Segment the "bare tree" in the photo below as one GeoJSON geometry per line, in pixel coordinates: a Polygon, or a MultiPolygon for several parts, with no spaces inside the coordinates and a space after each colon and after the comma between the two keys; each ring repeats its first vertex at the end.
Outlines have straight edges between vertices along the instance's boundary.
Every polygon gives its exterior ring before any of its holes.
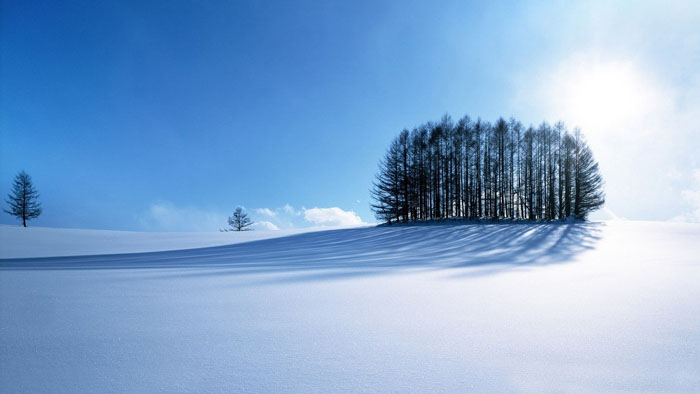
{"type": "Polygon", "coordinates": [[[371,206],[378,219],[388,223],[449,218],[557,220],[572,216],[584,220],[589,212],[600,207],[604,203],[603,182],[592,154],[578,130],[571,135],[561,121],[551,126],[546,122],[537,127],[525,127],[515,119],[507,121],[500,117],[493,125],[478,118],[474,123],[467,115],[454,124],[446,114],[439,123],[428,122],[410,131],[404,130],[395,138],[381,163],[371,192],[374,202],[371,206]]]}
{"type": "Polygon", "coordinates": [[[7,213],[21,219],[24,227],[27,227],[27,221],[37,217],[42,213],[41,205],[38,201],[39,194],[33,185],[31,177],[22,170],[14,179],[12,191],[8,196],[6,202],[9,206],[10,210],[2,209],[7,213]]]}

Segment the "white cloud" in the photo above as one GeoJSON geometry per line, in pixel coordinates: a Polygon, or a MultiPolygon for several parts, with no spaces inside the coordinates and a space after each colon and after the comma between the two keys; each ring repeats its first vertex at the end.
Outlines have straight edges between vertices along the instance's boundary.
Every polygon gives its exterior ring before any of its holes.
{"type": "Polygon", "coordinates": [[[257,230],[267,230],[274,231],[279,230],[279,227],[273,223],[268,221],[255,221],[253,225],[251,227],[257,230]]]}
{"type": "Polygon", "coordinates": [[[258,214],[270,217],[275,217],[277,214],[268,208],[258,208],[257,210],[256,208],[256,213],[258,213],[258,214]]]}
{"type": "MultiPolygon", "coordinates": [[[[227,219],[232,212],[213,210],[208,210],[190,206],[182,207],[167,201],[160,201],[150,205],[147,210],[136,217],[141,229],[147,231],[196,231],[216,231],[228,228],[227,219]]],[[[337,207],[307,209],[303,208],[297,209],[287,203],[285,206],[273,209],[267,208],[254,209],[250,217],[256,223],[250,228],[260,231],[274,231],[283,228],[300,228],[312,226],[330,227],[339,226],[354,226],[367,224],[353,211],[346,211],[337,207]]]]}
{"type": "Polygon", "coordinates": [[[227,216],[225,213],[212,210],[205,210],[194,207],[179,207],[170,202],[162,201],[150,205],[146,211],[137,216],[137,220],[143,230],[150,231],[217,231],[221,228],[226,227],[227,216]]]}
{"type": "Polygon", "coordinates": [[[316,208],[304,209],[304,219],[309,222],[319,226],[348,226],[361,225],[365,224],[359,216],[354,211],[345,211],[337,207],[323,208],[314,207],[316,208]]]}
{"type": "Polygon", "coordinates": [[[674,217],[671,221],[689,222],[700,223],[700,169],[694,169],[692,174],[693,182],[692,187],[681,192],[682,199],[688,209],[684,214],[674,217]]]}
{"type": "Polygon", "coordinates": [[[691,209],[687,214],[683,215],[684,221],[691,222],[700,223],[700,189],[695,190],[685,190],[682,192],[682,196],[686,204],[691,205],[691,209]]]}
{"type": "Polygon", "coordinates": [[[301,214],[302,213],[294,209],[291,205],[287,203],[282,208],[283,212],[284,212],[291,215],[295,215],[297,216],[301,214]]]}
{"type": "Polygon", "coordinates": [[[255,209],[252,216],[253,220],[265,224],[261,225],[260,229],[276,229],[285,228],[304,227],[304,223],[300,216],[302,213],[289,204],[285,204],[284,206],[275,208],[267,208],[267,207],[255,209]]]}

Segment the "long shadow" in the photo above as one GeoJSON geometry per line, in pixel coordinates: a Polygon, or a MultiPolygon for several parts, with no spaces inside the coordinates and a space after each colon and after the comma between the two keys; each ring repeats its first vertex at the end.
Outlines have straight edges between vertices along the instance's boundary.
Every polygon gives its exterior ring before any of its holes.
{"type": "Polygon", "coordinates": [[[523,265],[540,265],[568,262],[575,255],[594,247],[604,224],[600,223],[560,224],[556,223],[462,224],[449,224],[422,226],[390,226],[322,231],[232,245],[185,250],[129,254],[0,260],[0,270],[92,270],[115,269],[159,269],[176,268],[201,270],[178,270],[176,275],[203,275],[279,273],[303,274],[297,278],[301,280],[387,273],[402,268],[440,269],[491,265],[504,267],[523,265]]]}

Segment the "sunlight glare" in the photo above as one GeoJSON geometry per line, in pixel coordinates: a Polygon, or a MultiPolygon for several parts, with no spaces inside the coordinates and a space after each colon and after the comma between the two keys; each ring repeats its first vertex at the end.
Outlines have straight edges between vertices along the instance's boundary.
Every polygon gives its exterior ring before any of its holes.
{"type": "Polygon", "coordinates": [[[633,124],[638,125],[641,120],[648,116],[650,112],[659,109],[660,95],[648,80],[630,63],[610,62],[612,63],[577,64],[573,67],[565,67],[559,74],[556,82],[554,95],[556,99],[558,112],[563,115],[565,122],[570,125],[580,126],[588,136],[594,138],[603,134],[629,132],[643,133],[643,130],[631,130],[629,126],[633,124]]]}

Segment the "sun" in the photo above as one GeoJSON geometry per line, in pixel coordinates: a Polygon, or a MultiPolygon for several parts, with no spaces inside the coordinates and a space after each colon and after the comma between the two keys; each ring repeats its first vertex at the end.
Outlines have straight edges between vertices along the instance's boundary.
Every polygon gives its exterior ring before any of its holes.
{"type": "Polygon", "coordinates": [[[581,127],[586,135],[593,136],[629,129],[629,124],[635,124],[641,119],[645,118],[652,111],[658,110],[660,93],[633,62],[587,62],[577,57],[577,61],[564,65],[556,74],[552,83],[550,94],[553,109],[568,125],[581,127]]]}
{"type": "Polygon", "coordinates": [[[600,65],[586,71],[572,79],[572,86],[569,98],[569,105],[576,118],[580,120],[589,120],[596,123],[613,124],[634,115],[641,106],[640,99],[641,99],[639,82],[628,68],[614,64],[600,65]]]}

